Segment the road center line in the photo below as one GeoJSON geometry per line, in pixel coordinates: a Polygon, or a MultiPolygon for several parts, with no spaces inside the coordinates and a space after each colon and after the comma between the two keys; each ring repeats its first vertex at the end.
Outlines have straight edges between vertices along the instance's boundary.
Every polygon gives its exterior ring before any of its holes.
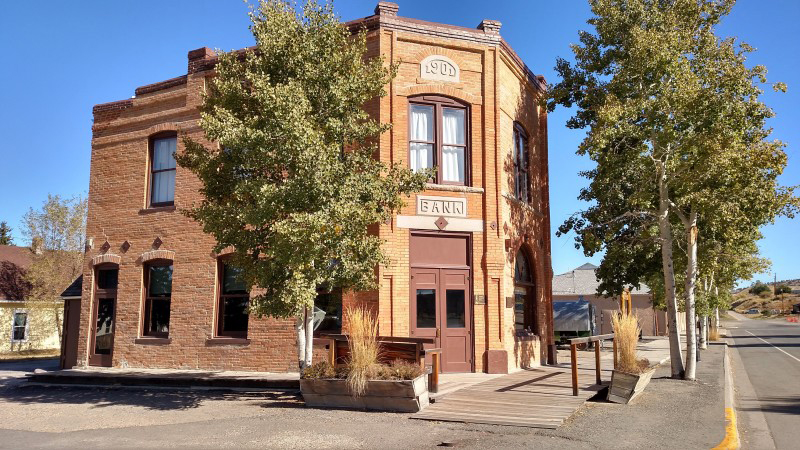
{"type": "Polygon", "coordinates": [[[782,349],[776,346],[747,330],[744,331],[746,331],[753,336],[762,341],[782,352],[791,358],[799,362],[800,362],[800,359],[794,356],[782,349]]]}

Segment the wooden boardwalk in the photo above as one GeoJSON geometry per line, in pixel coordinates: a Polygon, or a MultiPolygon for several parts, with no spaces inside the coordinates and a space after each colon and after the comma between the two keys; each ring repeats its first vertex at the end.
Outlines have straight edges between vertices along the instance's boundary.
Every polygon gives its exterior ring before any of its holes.
{"type": "MultiPolygon", "coordinates": [[[[556,366],[547,366],[523,370],[469,386],[441,396],[424,410],[411,417],[415,419],[544,428],[556,428],[568,418],[587,400],[596,394],[602,387],[595,384],[595,376],[593,352],[581,352],[578,362],[579,374],[579,396],[573,396],[569,363],[556,366]]],[[[610,379],[612,362],[609,355],[601,359],[603,383],[608,383],[610,379]]]]}

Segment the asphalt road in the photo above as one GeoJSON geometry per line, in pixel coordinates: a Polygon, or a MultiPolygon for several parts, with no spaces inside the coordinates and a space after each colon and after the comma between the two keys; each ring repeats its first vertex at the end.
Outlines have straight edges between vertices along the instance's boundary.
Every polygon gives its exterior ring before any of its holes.
{"type": "Polygon", "coordinates": [[[734,361],[734,381],[738,396],[738,409],[742,418],[741,429],[745,446],[749,448],[765,448],[773,446],[779,449],[793,449],[799,447],[798,440],[800,424],[800,325],[782,320],[771,320],[749,319],[737,314],[734,319],[723,324],[728,331],[730,348],[737,353],[738,361],[734,361]]]}

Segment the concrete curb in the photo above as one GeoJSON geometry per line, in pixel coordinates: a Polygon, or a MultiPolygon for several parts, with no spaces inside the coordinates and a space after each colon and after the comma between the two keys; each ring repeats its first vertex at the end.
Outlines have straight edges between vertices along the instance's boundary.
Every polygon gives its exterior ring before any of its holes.
{"type": "Polygon", "coordinates": [[[739,433],[737,425],[737,419],[734,402],[734,394],[732,374],[730,361],[728,344],[725,343],[724,361],[723,365],[725,372],[725,382],[724,389],[725,403],[724,401],[725,409],[726,433],[724,439],[713,449],[740,449],[740,444],[739,433]]]}

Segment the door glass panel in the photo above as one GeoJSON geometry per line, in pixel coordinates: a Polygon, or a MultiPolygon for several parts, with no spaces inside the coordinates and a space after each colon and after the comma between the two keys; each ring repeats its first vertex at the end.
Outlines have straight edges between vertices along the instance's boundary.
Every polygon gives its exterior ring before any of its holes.
{"type": "Polygon", "coordinates": [[[95,338],[95,354],[110,354],[113,344],[113,323],[115,300],[114,298],[99,298],[97,306],[97,318],[95,338]]]}
{"type": "Polygon", "coordinates": [[[436,291],[433,289],[417,289],[416,294],[417,318],[417,328],[436,328],[436,291]]]}
{"type": "Polygon", "coordinates": [[[466,328],[465,305],[465,290],[452,290],[448,289],[446,292],[446,306],[447,328],[466,328]]]}

